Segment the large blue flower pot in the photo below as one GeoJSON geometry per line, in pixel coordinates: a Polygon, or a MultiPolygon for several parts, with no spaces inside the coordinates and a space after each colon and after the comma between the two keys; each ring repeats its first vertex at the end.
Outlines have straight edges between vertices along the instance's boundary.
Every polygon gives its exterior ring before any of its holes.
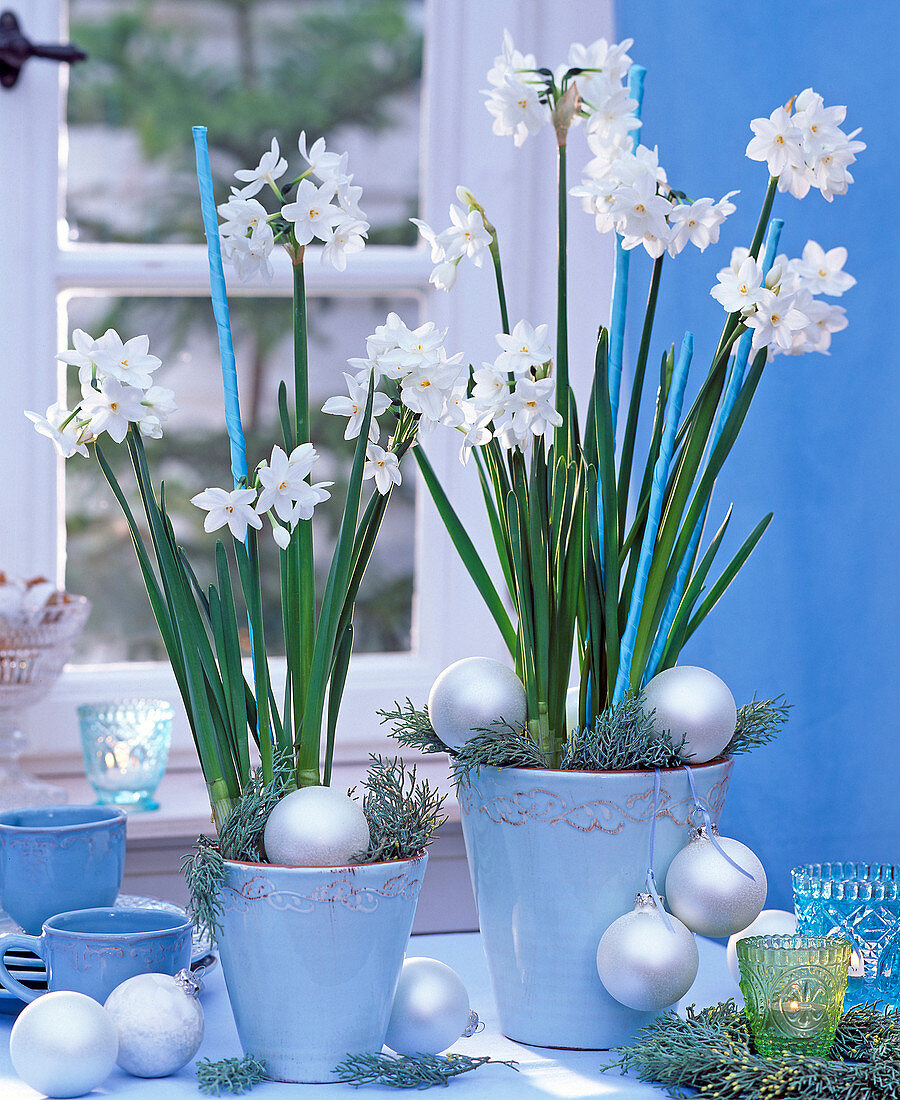
{"type": "Polygon", "coordinates": [[[288,867],[227,861],[228,875],[222,894],[222,929],[219,939],[221,959],[235,1022],[244,1051],[264,1060],[274,1080],[309,1083],[334,1081],[333,1068],[349,1054],[382,1050],[395,989],[411,929],[427,860],[425,853],[412,860],[334,867],[288,867]]]}
{"type": "MultiPolygon", "coordinates": [[[[510,768],[482,768],[459,791],[462,824],[485,950],[502,1028],[508,1037],[527,1044],[574,1049],[607,1049],[627,1043],[655,1014],[631,1010],[609,996],[596,973],[596,951],[601,936],[611,922],[632,909],[636,894],[645,887],[654,792],[654,772],[571,772],[510,768]]],[[[655,874],[662,890],[669,863],[688,839],[695,811],[685,770],[662,770],[655,847],[655,874]]],[[[692,767],[697,793],[717,823],[733,763],[730,759],[692,767]]]]}

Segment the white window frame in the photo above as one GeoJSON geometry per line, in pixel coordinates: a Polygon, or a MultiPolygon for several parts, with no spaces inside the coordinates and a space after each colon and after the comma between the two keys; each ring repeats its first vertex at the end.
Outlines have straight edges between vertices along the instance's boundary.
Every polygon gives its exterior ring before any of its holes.
{"type": "MultiPolygon", "coordinates": [[[[0,258],[0,566],[13,574],[65,576],[63,469],[47,440],[36,435],[21,413],[27,408],[41,410],[62,395],[62,377],[53,358],[66,339],[65,299],[76,294],[207,295],[207,257],[203,245],[75,244],[68,242],[63,214],[65,66],[32,59],[12,91],[0,90],[0,233],[5,259],[0,258]]],[[[423,218],[442,227],[458,181],[482,198],[499,227],[512,317],[552,322],[555,297],[555,183],[547,133],[516,150],[510,138],[495,138],[479,92],[506,27],[523,49],[561,60],[570,42],[613,36],[612,0],[426,0],[420,193],[423,218]]],[[[351,763],[386,745],[375,711],[397,698],[423,701],[436,674],[451,661],[475,653],[503,657],[503,646],[421,483],[417,503],[412,649],[409,653],[360,655],[351,664],[337,741],[337,759],[351,763]]],[[[471,361],[494,356],[493,335],[499,327],[491,272],[465,265],[452,294],[434,293],[428,284],[429,256],[423,248],[371,246],[340,274],[313,262],[306,266],[309,295],[415,293],[424,299],[424,315],[450,328],[449,350],[463,349],[471,361]]],[[[46,702],[28,712],[23,726],[44,772],[78,774],[76,708],[80,702],[142,694],[179,700],[173,678],[166,663],[69,667],[46,702]]],[[[576,390],[587,384],[596,324],[607,319],[610,267],[608,248],[573,211],[570,220],[570,359],[576,390]]],[[[438,431],[426,441],[428,453],[491,568],[494,560],[473,471],[459,467],[455,434],[438,431]]],[[[66,41],[65,0],[17,0],[21,26],[36,41],[66,41]]],[[[196,766],[186,720],[182,716],[173,733],[173,764],[196,766]]],[[[291,295],[288,258],[279,256],[270,295],[291,295]]],[[[232,283],[230,293],[254,293],[232,283]]]]}

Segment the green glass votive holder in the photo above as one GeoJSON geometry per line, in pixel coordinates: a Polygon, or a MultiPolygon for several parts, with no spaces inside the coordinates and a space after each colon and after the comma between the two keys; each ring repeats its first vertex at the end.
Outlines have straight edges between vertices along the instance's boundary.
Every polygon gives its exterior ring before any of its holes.
{"type": "Polygon", "coordinates": [[[109,703],[79,705],[78,710],[83,755],[87,777],[96,792],[99,804],[113,804],[127,810],[150,810],[159,808],[153,797],[166,768],[172,730],[173,708],[168,702],[149,699],[134,699],[109,703]]]}
{"type": "Polygon", "coordinates": [[[769,935],[740,939],[736,946],[740,975],[740,987],[745,999],[745,1007],[758,1052],[765,1058],[786,1052],[825,1057],[829,1054],[843,1009],[843,1000],[847,985],[851,946],[841,937],[814,935],[769,935]]]}

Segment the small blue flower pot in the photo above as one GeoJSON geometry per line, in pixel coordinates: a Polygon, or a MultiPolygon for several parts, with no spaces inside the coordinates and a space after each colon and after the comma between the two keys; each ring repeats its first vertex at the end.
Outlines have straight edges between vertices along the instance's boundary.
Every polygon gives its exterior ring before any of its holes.
{"type": "MultiPolygon", "coordinates": [[[[459,793],[463,829],[486,955],[503,1032],[511,1039],[531,1045],[576,1049],[609,1049],[629,1042],[655,1013],[634,1011],[615,1000],[600,983],[595,957],[600,938],[611,922],[630,910],[645,884],[654,796],[653,771],[591,772],[482,768],[459,793]]],[[[671,860],[688,840],[695,810],[685,770],[663,770],[655,842],[655,875],[661,885],[671,860]]],[[[730,759],[692,767],[699,797],[717,824],[733,763],[730,759]]]]}
{"type": "Polygon", "coordinates": [[[227,861],[228,875],[222,898],[222,931],[219,938],[221,960],[236,1025],[244,1052],[265,1060],[269,1075],[277,1081],[311,1083],[334,1082],[333,1068],[350,1053],[381,1051],[428,858],[424,852],[416,859],[339,867],[295,867],[227,861]]]}

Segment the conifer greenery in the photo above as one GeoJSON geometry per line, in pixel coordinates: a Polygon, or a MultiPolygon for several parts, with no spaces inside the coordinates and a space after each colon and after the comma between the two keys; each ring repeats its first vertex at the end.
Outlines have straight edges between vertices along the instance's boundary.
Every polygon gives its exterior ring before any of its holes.
{"type": "Polygon", "coordinates": [[[500,1062],[489,1057],[471,1057],[461,1054],[420,1054],[400,1057],[385,1053],[351,1054],[334,1069],[338,1081],[358,1087],[377,1084],[398,1088],[424,1089],[436,1085],[446,1086],[450,1079],[489,1063],[500,1064],[516,1069],[515,1061],[500,1062]]]}
{"type": "Polygon", "coordinates": [[[731,1100],[787,1100],[791,1098],[815,1098],[819,1100],[896,1100],[900,1095],[900,1011],[875,1004],[858,1005],[845,1012],[840,1020],[830,1060],[789,1053],[768,1060],[757,1053],[745,1013],[730,1000],[696,1012],[691,1005],[684,1020],[671,1010],[663,1013],[641,1031],[633,1044],[618,1049],[619,1057],[606,1068],[634,1073],[640,1080],[660,1085],[672,1096],[685,1096],[684,1089],[694,1089],[700,1097],[727,1097],[731,1100]]]}

